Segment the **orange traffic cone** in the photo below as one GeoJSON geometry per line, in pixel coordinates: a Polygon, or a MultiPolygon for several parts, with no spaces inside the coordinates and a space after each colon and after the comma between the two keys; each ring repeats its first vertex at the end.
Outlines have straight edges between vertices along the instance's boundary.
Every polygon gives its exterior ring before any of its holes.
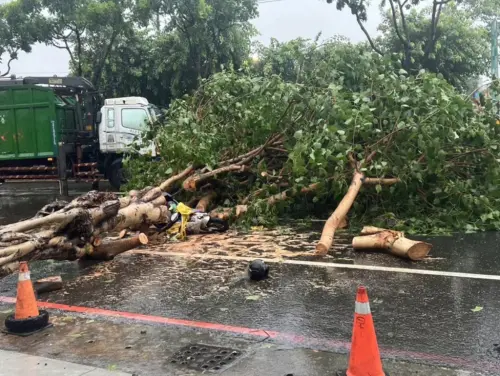
{"type": "Polygon", "coordinates": [[[354,320],[352,342],[348,369],[346,373],[347,376],[386,376],[383,370],[372,317],[367,292],[365,287],[359,287],[357,293],[355,305],[355,316],[354,320]]]}
{"type": "Polygon", "coordinates": [[[15,311],[15,315],[9,315],[5,321],[6,332],[11,334],[24,335],[29,335],[51,326],[52,325],[48,322],[49,318],[48,312],[42,310],[38,310],[37,304],[33,287],[30,277],[30,273],[28,267],[27,262],[21,262],[20,265],[17,290],[17,295],[15,311]]]}
{"type": "Polygon", "coordinates": [[[32,283],[30,278],[30,274],[27,262],[21,262],[20,265],[17,290],[17,295],[15,311],[15,319],[18,320],[22,319],[26,319],[30,317],[35,317],[39,315],[39,311],[37,305],[34,291],[32,283]]]}

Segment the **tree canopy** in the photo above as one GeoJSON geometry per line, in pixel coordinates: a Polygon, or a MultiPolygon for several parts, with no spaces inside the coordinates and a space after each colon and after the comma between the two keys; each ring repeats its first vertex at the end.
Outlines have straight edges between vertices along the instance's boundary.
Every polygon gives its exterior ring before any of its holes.
{"type": "Polygon", "coordinates": [[[199,80],[225,68],[239,68],[248,57],[250,50],[250,38],[255,31],[248,21],[257,15],[256,2],[252,0],[192,0],[188,1],[158,1],[138,9],[138,13],[142,20],[143,28],[137,28],[128,35],[118,39],[114,51],[105,64],[102,86],[104,91],[112,95],[123,95],[133,93],[147,94],[150,100],[159,104],[168,104],[170,100],[193,90],[198,86],[199,80]]]}
{"type": "MultiPolygon", "coordinates": [[[[440,13],[440,20],[435,29],[436,41],[433,51],[427,55],[426,48],[429,43],[429,31],[431,27],[430,10],[425,8],[421,9],[414,9],[408,13],[406,20],[409,38],[412,42],[412,53],[410,61],[406,68],[413,72],[417,71],[423,68],[431,72],[440,73],[453,85],[459,88],[465,87],[467,81],[471,78],[483,74],[488,74],[490,65],[490,36],[486,26],[478,25],[469,11],[450,5],[440,13]]],[[[379,28],[382,32],[382,36],[378,40],[382,50],[388,53],[396,53],[403,61],[405,46],[396,33],[388,13],[379,28]]]]}
{"type": "MultiPolygon", "coordinates": [[[[469,78],[483,74],[489,69],[489,54],[488,49],[490,38],[487,31],[488,27],[483,23],[491,20],[495,10],[489,2],[478,0],[472,0],[467,2],[447,0],[380,0],[380,8],[383,13],[384,19],[379,29],[383,34],[378,37],[369,34],[364,24],[367,19],[367,2],[363,0],[336,0],[337,9],[348,7],[356,18],[358,24],[364,33],[372,50],[381,55],[396,53],[399,57],[403,68],[414,74],[423,68],[435,73],[441,73],[454,85],[461,88],[469,78]]],[[[333,0],[326,0],[331,4],[333,0]]]]}
{"type": "Polygon", "coordinates": [[[38,4],[34,1],[17,0],[0,5],[0,63],[5,63],[7,67],[5,71],[0,72],[0,77],[10,74],[12,61],[17,60],[19,52],[31,52],[32,45],[46,40],[48,36],[48,29],[43,17],[40,16],[38,4]]]}

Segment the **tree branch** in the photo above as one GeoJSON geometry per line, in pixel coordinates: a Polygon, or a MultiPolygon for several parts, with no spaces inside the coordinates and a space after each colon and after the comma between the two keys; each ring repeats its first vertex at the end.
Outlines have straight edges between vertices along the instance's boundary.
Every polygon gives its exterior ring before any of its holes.
{"type": "Polygon", "coordinates": [[[409,36],[408,29],[406,21],[406,16],[405,18],[404,12],[403,5],[400,0],[396,0],[398,4],[401,17],[402,25],[404,34],[405,34],[407,41],[407,45],[410,46],[409,36]]]}
{"type": "Polygon", "coordinates": [[[17,59],[17,57],[10,57],[10,58],[7,64],[7,71],[4,73],[0,75],[0,77],[4,77],[8,75],[10,73],[11,69],[11,63],[12,61],[17,59]]]}
{"type": "Polygon", "coordinates": [[[394,26],[396,33],[401,42],[407,47],[407,40],[404,38],[403,37],[400,32],[397,20],[397,12],[395,8],[393,0],[389,0],[389,1],[391,8],[391,13],[394,26]]]}
{"type": "Polygon", "coordinates": [[[368,32],[364,26],[360,18],[358,13],[356,12],[355,14],[357,22],[361,29],[364,33],[367,38],[370,45],[373,50],[377,53],[382,56],[384,55],[381,50],[376,47],[373,41],[368,32]]]}

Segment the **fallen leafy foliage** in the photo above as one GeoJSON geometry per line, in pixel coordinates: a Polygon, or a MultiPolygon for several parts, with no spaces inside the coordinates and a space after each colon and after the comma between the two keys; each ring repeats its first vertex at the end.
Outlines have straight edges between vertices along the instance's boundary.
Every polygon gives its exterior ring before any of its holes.
{"type": "MultiPolygon", "coordinates": [[[[357,162],[366,178],[397,178],[401,183],[381,184],[367,179],[350,213],[350,223],[362,222],[423,233],[459,230],[475,231],[500,228],[499,141],[494,117],[474,109],[471,99],[459,93],[441,77],[423,72],[412,77],[395,62],[346,43],[332,42],[321,46],[305,45],[280,60],[288,65],[288,75],[276,75],[276,64],[256,72],[222,72],[204,81],[194,94],[175,101],[168,110],[165,123],[152,128],[146,138],[155,139],[160,147],[161,161],[149,164],[146,157],[135,157],[126,162],[131,176],[129,185],[136,188],[158,182],[192,164],[198,171],[184,187],[193,192],[205,188],[216,191],[218,204],[228,208],[243,202],[251,208],[247,215],[253,223],[269,222],[282,214],[303,215],[330,213],[345,194],[353,175],[353,162],[357,162]],[[208,172],[230,166],[216,174],[208,172]]],[[[181,197],[187,200],[193,193],[181,197]]]]}

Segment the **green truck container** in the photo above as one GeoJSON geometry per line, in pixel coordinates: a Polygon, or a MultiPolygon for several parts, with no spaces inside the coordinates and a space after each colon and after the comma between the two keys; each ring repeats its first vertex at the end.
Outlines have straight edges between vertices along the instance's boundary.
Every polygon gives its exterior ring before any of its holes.
{"type": "Polygon", "coordinates": [[[76,107],[67,100],[57,95],[51,88],[32,85],[20,85],[18,86],[0,86],[0,161],[5,160],[11,161],[16,160],[53,158],[58,156],[58,145],[60,141],[70,142],[77,132],[76,107]]]}

